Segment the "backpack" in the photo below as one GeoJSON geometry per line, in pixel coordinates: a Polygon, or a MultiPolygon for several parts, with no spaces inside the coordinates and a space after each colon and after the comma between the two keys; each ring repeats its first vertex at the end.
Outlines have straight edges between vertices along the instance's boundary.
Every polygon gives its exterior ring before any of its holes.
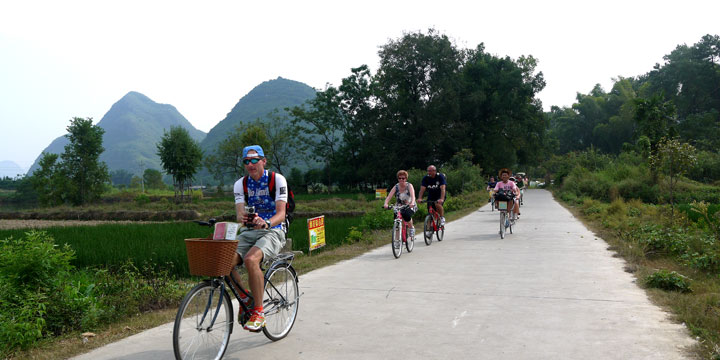
{"type": "MultiPolygon", "coordinates": [[[[288,225],[293,222],[295,205],[293,190],[292,192],[288,183],[288,199],[286,205],[286,220],[288,225]]],[[[270,171],[269,176],[270,180],[268,185],[270,196],[273,200],[276,196],[275,181],[275,172],[270,171]]],[[[242,182],[243,180],[243,187],[245,199],[249,199],[248,193],[247,176],[244,176],[242,182]]]]}

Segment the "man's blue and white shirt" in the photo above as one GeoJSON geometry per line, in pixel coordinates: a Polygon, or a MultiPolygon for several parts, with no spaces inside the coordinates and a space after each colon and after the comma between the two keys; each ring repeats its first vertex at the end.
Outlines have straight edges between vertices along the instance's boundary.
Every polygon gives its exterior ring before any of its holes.
{"type": "MultiPolygon", "coordinates": [[[[265,170],[262,177],[257,181],[247,175],[248,199],[245,199],[243,184],[243,177],[234,183],[235,204],[243,203],[247,206],[254,206],[257,214],[264,219],[268,220],[276,214],[276,202],[281,201],[288,202],[288,189],[286,179],[280,173],[275,173],[275,196],[274,200],[270,195],[269,184],[269,171],[265,170]]],[[[274,228],[282,228],[282,223],[273,227],[274,228]]]]}

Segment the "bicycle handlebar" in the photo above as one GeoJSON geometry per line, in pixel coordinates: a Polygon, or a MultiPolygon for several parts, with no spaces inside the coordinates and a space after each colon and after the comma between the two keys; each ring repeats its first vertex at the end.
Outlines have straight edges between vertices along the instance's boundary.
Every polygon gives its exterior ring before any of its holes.
{"type": "Polygon", "coordinates": [[[192,221],[194,222],[201,226],[205,226],[212,227],[217,222],[216,219],[212,218],[207,221],[202,221],[196,220],[192,221]]]}

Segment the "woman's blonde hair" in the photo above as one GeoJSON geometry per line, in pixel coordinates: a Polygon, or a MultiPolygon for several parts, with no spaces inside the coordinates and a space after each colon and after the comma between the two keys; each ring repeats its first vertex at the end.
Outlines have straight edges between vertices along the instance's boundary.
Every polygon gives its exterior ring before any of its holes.
{"type": "Polygon", "coordinates": [[[399,176],[404,175],[407,180],[409,180],[408,173],[407,171],[403,170],[399,170],[397,173],[396,177],[401,177],[399,176]]]}

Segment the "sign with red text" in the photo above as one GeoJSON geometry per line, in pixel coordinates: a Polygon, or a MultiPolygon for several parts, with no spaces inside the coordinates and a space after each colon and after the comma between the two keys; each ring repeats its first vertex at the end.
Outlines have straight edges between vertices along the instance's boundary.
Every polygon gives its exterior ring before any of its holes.
{"type": "Polygon", "coordinates": [[[309,250],[312,251],[324,246],[326,245],[325,236],[324,219],[324,215],[317,217],[308,219],[309,245],[309,250]]]}

